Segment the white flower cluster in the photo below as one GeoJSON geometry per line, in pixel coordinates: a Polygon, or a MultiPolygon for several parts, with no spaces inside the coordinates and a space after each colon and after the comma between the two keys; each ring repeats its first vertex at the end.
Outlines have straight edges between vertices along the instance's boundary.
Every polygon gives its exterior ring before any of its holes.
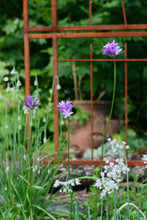
{"type": "Polygon", "coordinates": [[[128,146],[130,145],[125,145],[127,144],[123,141],[118,142],[116,139],[111,140],[111,138],[108,138],[107,140],[110,145],[112,145],[112,149],[114,153],[122,153],[123,150],[131,148],[128,146]]]}
{"type": "Polygon", "coordinates": [[[108,163],[109,164],[104,166],[104,170],[105,171],[101,172],[101,179],[97,179],[96,184],[95,182],[94,186],[102,190],[101,194],[101,198],[105,196],[107,192],[109,194],[113,193],[114,190],[118,190],[118,182],[119,184],[122,180],[122,174],[126,174],[129,170],[129,168],[124,164],[124,160],[122,159],[117,159],[114,161],[118,164],[114,164],[116,163],[106,161],[106,163],[108,163]]]}
{"type": "Polygon", "coordinates": [[[70,186],[80,185],[81,184],[79,179],[73,179],[66,181],[62,181],[56,180],[53,186],[56,188],[60,186],[62,186],[62,189],[61,187],[60,192],[66,192],[64,193],[68,192],[71,193],[72,191],[72,187],[70,186]]]}

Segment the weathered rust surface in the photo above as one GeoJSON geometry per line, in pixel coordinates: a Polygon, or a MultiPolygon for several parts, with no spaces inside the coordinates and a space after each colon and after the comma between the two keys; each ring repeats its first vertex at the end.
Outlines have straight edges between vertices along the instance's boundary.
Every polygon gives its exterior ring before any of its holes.
{"type": "MultiPolygon", "coordinates": [[[[147,37],[147,24],[127,24],[127,17],[125,9],[124,1],[121,0],[124,24],[110,25],[92,25],[92,6],[93,0],[89,0],[89,25],[85,26],[57,26],[57,0],[51,0],[52,22],[52,26],[36,27],[29,27],[28,0],[23,0],[24,27],[24,46],[25,68],[25,91],[26,95],[30,94],[30,51],[29,40],[36,38],[51,38],[53,43],[53,68],[54,92],[54,132],[55,152],[59,151],[58,150],[58,141],[59,137],[58,114],[57,106],[58,100],[58,92],[56,88],[57,83],[58,69],[58,62],[90,62],[91,91],[91,115],[93,115],[93,82],[93,62],[113,62],[113,59],[94,59],[92,55],[92,43],[90,49],[90,59],[58,59],[58,47],[57,42],[58,38],[79,38],[112,37],[147,37]],[[68,33],[68,31],[73,31],[73,33],[68,33]],[[74,33],[79,30],[81,32],[74,33]],[[119,30],[119,33],[114,31],[119,30]],[[96,32],[89,32],[94,31],[96,32]],[[42,33],[35,33],[40,32],[42,33]],[[50,33],[43,33],[48,32],[50,33]]],[[[124,76],[125,74],[125,115],[126,137],[127,142],[127,62],[146,62],[147,59],[127,59],[127,43],[125,43],[125,59],[116,59],[117,62],[124,62],[125,71],[124,76]]],[[[99,165],[100,161],[93,160],[93,138],[91,137],[92,149],[91,160],[78,160],[70,161],[70,164],[75,165],[99,165]]],[[[145,166],[144,161],[128,161],[128,166],[145,166]]],[[[91,117],[91,136],[93,129],[93,121],[91,117]]],[[[48,161],[44,161],[44,163],[48,163],[48,161]]],[[[64,162],[67,164],[67,161],[64,162]]],[[[105,162],[102,163],[105,164],[105,162]]]]}
{"type": "MultiPolygon", "coordinates": [[[[114,62],[114,60],[112,59],[58,59],[58,61],[67,62],[74,62],[72,61],[77,62],[114,62]]],[[[140,57],[140,59],[136,59],[135,57],[135,59],[125,58],[123,59],[114,59],[118,62],[146,62],[147,60],[146,58],[141,59],[140,57]]]]}
{"type": "MultiPolygon", "coordinates": [[[[93,122],[93,62],[90,62],[90,92],[91,106],[91,160],[93,160],[93,147],[94,149],[93,142],[93,131],[94,127],[93,122]]],[[[93,46],[91,42],[90,47],[90,58],[92,61],[93,55],[93,46]]],[[[92,5],[92,2],[91,3],[92,5]]]]}
{"type": "MultiPolygon", "coordinates": [[[[47,39],[55,37],[60,38],[95,38],[100,37],[98,38],[105,37],[147,37],[147,31],[141,31],[135,32],[137,31],[131,32],[132,31],[128,32],[92,32],[86,33],[88,32],[76,33],[35,33],[29,34],[29,38],[32,39],[43,39],[43,38],[47,39]]],[[[81,29],[82,31],[82,28],[81,29]]]]}
{"type": "Polygon", "coordinates": [[[101,31],[108,30],[106,31],[119,30],[143,30],[147,29],[147,24],[118,24],[116,25],[97,25],[79,26],[59,26],[55,27],[53,26],[35,27],[29,27],[28,30],[30,32],[49,32],[56,31],[54,32],[65,31],[96,31],[96,30],[101,31]]]}
{"type": "MultiPolygon", "coordinates": [[[[100,165],[100,161],[96,160],[70,160],[70,165],[100,165]]],[[[127,162],[128,166],[145,166],[147,165],[143,162],[145,161],[135,160],[137,161],[133,160],[128,160],[127,162]]],[[[62,164],[67,165],[68,163],[67,159],[66,161],[62,162],[64,161],[61,161],[61,164],[64,163],[62,164]]],[[[46,165],[44,164],[48,164],[48,160],[43,160],[43,164],[46,165]]],[[[117,164],[116,161],[112,160],[108,162],[114,162],[112,163],[117,164]]],[[[101,163],[104,165],[109,165],[104,161],[101,163]]],[[[54,162],[54,160],[52,160],[51,163],[52,165],[54,162]]],[[[42,161],[39,162],[42,164],[42,161]]]]}
{"type": "Polygon", "coordinates": [[[30,94],[30,52],[29,37],[28,28],[29,24],[28,11],[28,0],[24,0],[26,1],[23,1],[23,7],[24,23],[24,55],[25,59],[24,62],[25,60],[24,66],[25,64],[25,92],[26,96],[30,94]]]}

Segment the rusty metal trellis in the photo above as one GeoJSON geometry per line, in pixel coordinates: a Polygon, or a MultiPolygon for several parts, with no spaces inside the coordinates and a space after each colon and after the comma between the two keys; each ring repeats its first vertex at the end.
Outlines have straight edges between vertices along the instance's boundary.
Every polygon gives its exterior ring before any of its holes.
{"type": "MultiPolygon", "coordinates": [[[[93,160],[93,136],[92,138],[93,130],[93,62],[113,62],[113,59],[94,59],[92,53],[92,42],[90,45],[90,59],[58,59],[58,38],[78,38],[111,37],[147,37],[147,24],[128,24],[125,9],[124,1],[121,0],[123,17],[124,19],[124,24],[118,25],[91,25],[92,10],[92,6],[93,0],[89,0],[89,25],[83,26],[57,26],[57,0],[51,0],[52,22],[52,26],[36,27],[29,27],[29,13],[28,0],[23,0],[24,29],[24,46],[25,68],[25,90],[26,96],[30,94],[30,42],[29,44],[30,39],[37,39],[43,38],[47,39],[51,38],[53,47],[53,76],[55,80],[54,84],[54,133],[55,151],[58,152],[59,127],[58,125],[59,121],[58,111],[57,107],[58,99],[58,91],[56,88],[58,82],[56,76],[58,76],[58,62],[90,62],[90,75],[91,85],[90,83],[91,91],[91,153],[91,160],[71,160],[69,164],[76,165],[99,165],[101,161],[93,160]],[[73,31],[72,33],[68,33],[68,31],[73,31]],[[114,32],[119,29],[119,32],[114,32]],[[92,32],[94,31],[100,31],[98,32],[92,32]]],[[[127,123],[128,119],[127,108],[127,62],[138,62],[147,61],[147,59],[127,59],[127,43],[125,43],[125,59],[116,59],[117,62],[124,62],[125,82],[125,113],[126,143],[127,141],[127,123]]],[[[145,166],[144,161],[136,161],[128,160],[128,166],[145,166]]],[[[48,163],[45,160],[44,163],[48,163]]],[[[105,164],[104,160],[102,164],[105,164]]],[[[64,162],[67,164],[67,161],[64,162]]]]}

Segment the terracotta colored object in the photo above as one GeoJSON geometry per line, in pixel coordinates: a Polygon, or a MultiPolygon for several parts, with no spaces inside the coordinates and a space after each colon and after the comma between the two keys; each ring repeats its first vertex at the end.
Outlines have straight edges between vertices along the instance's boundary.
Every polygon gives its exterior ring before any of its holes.
{"type": "MultiPolygon", "coordinates": [[[[104,129],[106,123],[108,119],[111,106],[111,102],[99,101],[93,103],[93,147],[96,148],[102,143],[104,129]]],[[[70,139],[70,144],[71,148],[75,146],[79,149],[79,151],[83,153],[86,149],[91,148],[91,117],[89,117],[89,119],[85,125],[80,125],[78,121],[75,121],[77,122],[71,124],[72,132],[71,130],[70,139]]],[[[122,127],[124,123],[124,121],[116,120],[111,120],[107,130],[107,137],[113,136],[111,135],[115,133],[122,127]]],[[[88,101],[84,101],[76,100],[77,101],[73,101],[73,105],[75,105],[80,108],[83,112],[87,112],[90,113],[91,111],[91,102],[87,100],[88,101]]]]}

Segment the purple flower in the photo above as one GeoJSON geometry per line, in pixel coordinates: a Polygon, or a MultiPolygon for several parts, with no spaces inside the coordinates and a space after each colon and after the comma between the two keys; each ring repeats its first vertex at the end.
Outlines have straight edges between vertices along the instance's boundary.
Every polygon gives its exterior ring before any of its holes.
{"type": "Polygon", "coordinates": [[[57,105],[57,106],[62,114],[64,115],[64,118],[71,117],[69,116],[74,113],[72,111],[73,105],[71,103],[73,102],[69,101],[64,102],[66,101],[62,101],[58,104],[60,105],[57,105]]]}
{"type": "Polygon", "coordinates": [[[122,51],[122,47],[121,49],[120,46],[119,47],[117,42],[116,44],[114,39],[111,44],[110,42],[109,44],[109,41],[104,47],[103,45],[104,49],[103,54],[106,54],[111,57],[116,57],[114,56],[118,55],[119,52],[122,51]]]}
{"type": "Polygon", "coordinates": [[[29,95],[27,96],[27,100],[24,100],[23,103],[28,109],[33,109],[37,107],[40,103],[40,100],[39,102],[38,97],[35,97],[32,101],[32,97],[33,96],[29,95]]]}

